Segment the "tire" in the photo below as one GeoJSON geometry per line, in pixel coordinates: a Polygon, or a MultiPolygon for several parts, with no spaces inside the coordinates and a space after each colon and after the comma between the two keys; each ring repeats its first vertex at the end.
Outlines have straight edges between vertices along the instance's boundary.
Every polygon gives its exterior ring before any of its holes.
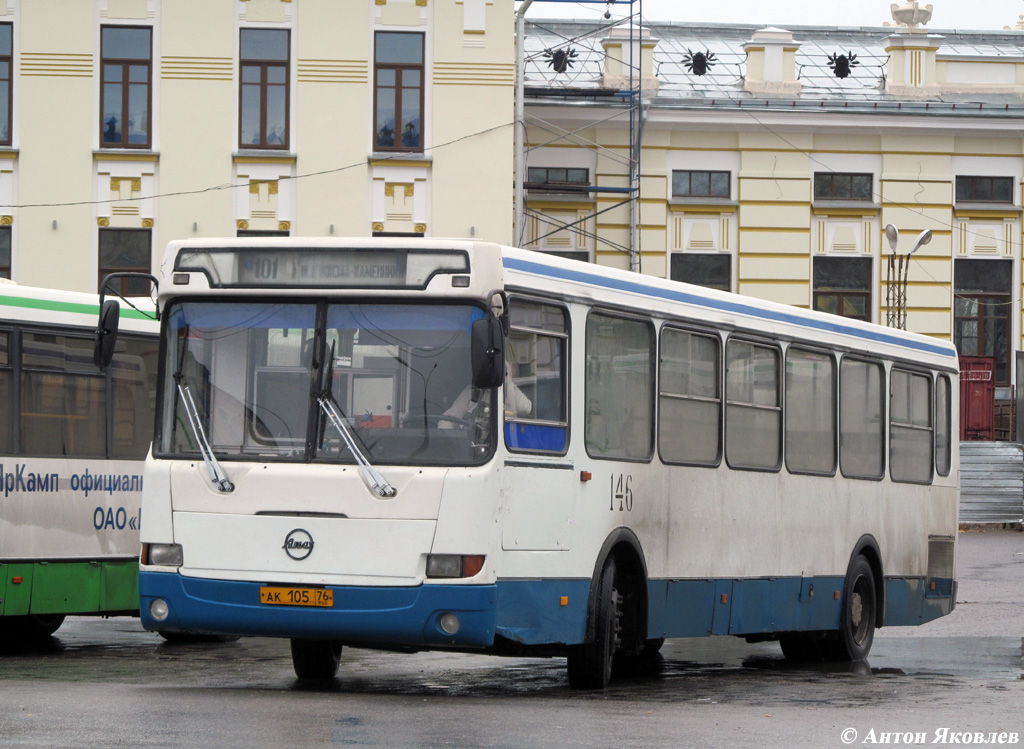
{"type": "Polygon", "coordinates": [[[339,668],[342,649],[341,643],[332,641],[320,640],[310,640],[291,638],[291,650],[294,670],[299,680],[320,681],[333,679],[337,673],[339,668]]]}
{"type": "Polygon", "coordinates": [[[865,557],[859,555],[851,564],[844,584],[840,628],[833,638],[825,643],[825,654],[828,659],[836,661],[854,661],[866,659],[872,645],[877,613],[876,581],[871,567],[865,557]]]}
{"type": "Polygon", "coordinates": [[[35,642],[45,640],[55,633],[65,620],[65,616],[60,614],[44,614],[7,617],[0,618],[0,633],[5,637],[13,639],[23,639],[35,642]]]}
{"type": "Polygon", "coordinates": [[[594,637],[592,641],[570,647],[567,660],[568,675],[570,687],[574,689],[603,689],[607,687],[611,679],[614,656],[619,644],[619,634],[621,627],[621,597],[615,586],[615,562],[611,557],[605,564],[600,577],[594,606],[590,614],[592,618],[594,637]]]}

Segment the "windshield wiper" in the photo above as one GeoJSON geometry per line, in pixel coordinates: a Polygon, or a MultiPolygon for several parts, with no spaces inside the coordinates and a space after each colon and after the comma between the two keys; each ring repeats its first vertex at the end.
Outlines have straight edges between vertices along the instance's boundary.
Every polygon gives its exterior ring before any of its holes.
{"type": "Polygon", "coordinates": [[[381,497],[391,498],[397,494],[397,490],[389,484],[385,478],[377,471],[359,449],[354,436],[350,431],[332,395],[325,391],[316,395],[316,399],[322,411],[341,436],[356,462],[359,468],[361,476],[370,488],[381,497]]]}
{"type": "Polygon", "coordinates": [[[186,326],[178,359],[178,367],[173,376],[182,405],[186,413],[192,431],[204,462],[210,474],[211,480],[221,492],[233,492],[234,486],[218,462],[207,438],[196,406],[189,387],[182,372],[185,349],[190,327],[186,326]]]}
{"type": "Polygon", "coordinates": [[[345,423],[345,419],[331,391],[333,375],[335,344],[332,340],[330,350],[327,354],[327,365],[324,369],[324,375],[320,392],[315,393],[314,396],[323,413],[339,433],[357,464],[363,480],[378,496],[389,498],[396,496],[397,491],[372,465],[359,448],[355,437],[345,423]]]}

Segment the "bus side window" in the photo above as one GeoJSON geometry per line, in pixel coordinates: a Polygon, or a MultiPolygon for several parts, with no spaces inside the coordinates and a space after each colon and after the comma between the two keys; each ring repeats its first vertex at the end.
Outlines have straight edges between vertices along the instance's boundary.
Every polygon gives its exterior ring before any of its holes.
{"type": "Polygon", "coordinates": [[[780,352],[776,348],[740,340],[728,340],[726,347],[726,459],[731,468],[758,470],[777,470],[781,462],[781,423],[780,352]]]}
{"type": "Polygon", "coordinates": [[[568,430],[567,367],[568,353],[568,327],[565,310],[558,306],[514,299],[510,305],[510,331],[506,344],[506,376],[504,390],[505,437],[507,446],[514,451],[537,451],[561,453],[567,448],[568,430]]]}
{"type": "Polygon", "coordinates": [[[934,440],[933,436],[931,376],[893,368],[890,380],[890,454],[890,472],[893,480],[917,483],[930,483],[932,479],[934,440]]]}
{"type": "Polygon", "coordinates": [[[586,335],[585,440],[588,454],[594,457],[646,460],[652,455],[653,435],[655,341],[653,327],[648,321],[615,317],[594,311],[588,319],[586,335]]]}
{"type": "Polygon", "coordinates": [[[721,344],[718,337],[665,327],[662,334],[660,362],[659,425],[659,448],[661,459],[667,463],[673,463],[714,466],[719,464],[721,457],[721,344]]]}
{"type": "Polygon", "coordinates": [[[840,365],[840,467],[844,476],[867,479],[880,479],[884,472],[884,432],[885,422],[884,385],[884,371],[880,363],[844,357],[840,365]]]}
{"type": "Polygon", "coordinates": [[[11,333],[7,331],[0,331],[0,453],[7,455],[11,454],[13,450],[12,427],[12,419],[14,415],[11,402],[13,372],[11,367],[10,352],[10,345],[11,333]]]}

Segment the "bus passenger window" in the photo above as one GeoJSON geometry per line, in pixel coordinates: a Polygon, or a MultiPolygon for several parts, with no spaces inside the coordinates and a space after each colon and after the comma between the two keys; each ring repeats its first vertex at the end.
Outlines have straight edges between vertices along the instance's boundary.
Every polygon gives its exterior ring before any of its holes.
{"type": "Polygon", "coordinates": [[[697,334],[665,327],[662,337],[660,361],[660,392],[659,451],[662,460],[667,463],[718,465],[721,455],[721,405],[720,374],[721,345],[718,337],[697,334]]]}
{"type": "Polygon", "coordinates": [[[791,472],[831,475],[836,469],[836,370],[833,358],[829,355],[790,348],[786,356],[786,409],[785,413],[786,433],[785,448],[787,469],[791,472]]]}
{"type": "Polygon", "coordinates": [[[504,390],[505,442],[511,451],[548,452],[563,453],[567,446],[567,357],[568,329],[564,308],[514,299],[510,305],[510,330],[506,347],[506,376],[504,390]]]}
{"type": "Polygon", "coordinates": [[[948,476],[951,468],[951,446],[952,442],[951,425],[951,388],[949,376],[941,375],[936,380],[935,415],[935,434],[936,470],[940,476],[948,476]]]}
{"type": "Polygon", "coordinates": [[[776,470],[781,462],[781,429],[780,352],[775,348],[731,339],[726,348],[726,458],[731,468],[759,470],[776,470]]]}
{"type": "Polygon", "coordinates": [[[844,358],[840,366],[840,467],[844,476],[853,478],[878,479],[882,477],[884,469],[884,414],[883,389],[884,373],[880,363],[844,358]]]}
{"type": "Polygon", "coordinates": [[[10,333],[6,331],[0,331],[0,452],[8,456],[12,451],[12,407],[10,401],[12,394],[12,383],[13,373],[10,367],[11,362],[9,356],[10,333]]]}
{"type": "Polygon", "coordinates": [[[651,456],[653,446],[654,378],[655,344],[653,326],[647,321],[619,318],[592,312],[587,322],[586,340],[585,441],[588,454],[594,457],[645,460],[651,456]]]}
{"type": "Polygon", "coordinates": [[[933,436],[931,412],[932,402],[930,377],[893,368],[891,373],[890,460],[890,472],[893,480],[920,483],[930,483],[932,478],[933,458],[933,436]]]}

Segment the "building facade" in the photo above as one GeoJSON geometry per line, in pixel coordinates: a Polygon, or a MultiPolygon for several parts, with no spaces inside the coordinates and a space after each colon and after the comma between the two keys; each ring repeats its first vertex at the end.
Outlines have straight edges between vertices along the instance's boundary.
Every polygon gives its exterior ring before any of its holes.
{"type": "Polygon", "coordinates": [[[0,190],[0,275],[25,284],[94,292],[106,271],[156,269],[167,241],[195,236],[233,236],[244,233],[307,236],[395,234],[511,239],[514,53],[512,0],[55,0],[0,0],[0,110],[0,190]]]}
{"type": "Polygon", "coordinates": [[[998,398],[1009,398],[1014,351],[1022,347],[1021,211],[1024,174],[1024,31],[1016,28],[990,32],[941,31],[910,25],[855,29],[804,27],[785,29],[729,25],[652,24],[628,28],[622,24],[527,20],[525,58],[527,170],[523,244],[534,248],[787,303],[886,324],[897,288],[890,277],[891,250],[884,230],[889,223],[900,231],[895,260],[906,262],[906,328],[955,342],[962,355],[993,356],[998,398]],[[630,192],[629,163],[638,156],[640,178],[630,192]],[[931,241],[905,260],[924,230],[931,230],[931,241]]]}

